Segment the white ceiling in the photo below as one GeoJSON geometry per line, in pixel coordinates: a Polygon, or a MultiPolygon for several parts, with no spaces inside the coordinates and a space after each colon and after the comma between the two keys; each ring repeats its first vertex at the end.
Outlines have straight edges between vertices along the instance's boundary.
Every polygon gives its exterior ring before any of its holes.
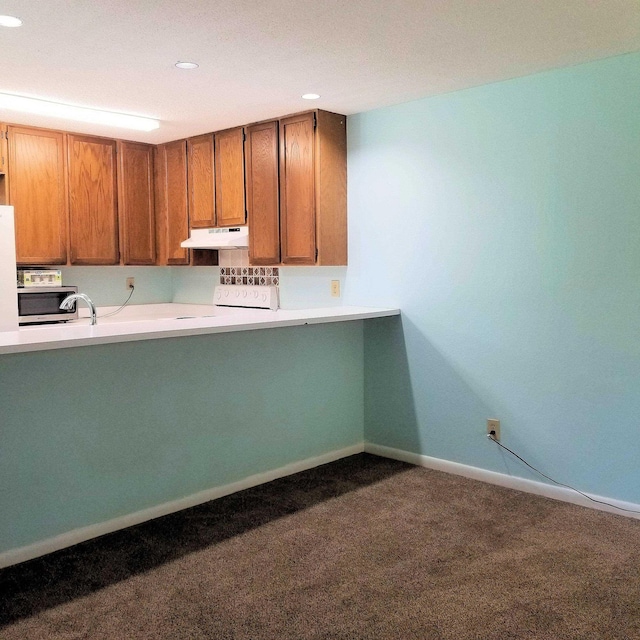
{"type": "Polygon", "coordinates": [[[634,0],[349,0],[0,0],[0,14],[19,15],[25,25],[16,29],[0,28],[0,92],[46,98],[68,103],[152,116],[161,119],[161,128],[149,134],[0,111],[0,120],[159,143],[317,107],[348,115],[375,108],[560,67],[640,50],[640,1],[634,0]],[[177,60],[198,61],[200,68],[183,72],[173,66],[177,60]],[[300,99],[305,92],[321,93],[321,100],[311,102],[300,99]]]}

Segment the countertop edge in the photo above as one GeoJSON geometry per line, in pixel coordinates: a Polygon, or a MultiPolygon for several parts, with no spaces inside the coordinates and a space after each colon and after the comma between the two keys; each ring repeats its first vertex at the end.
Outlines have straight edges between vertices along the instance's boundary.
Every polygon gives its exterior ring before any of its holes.
{"type": "Polygon", "coordinates": [[[191,321],[165,320],[163,324],[175,323],[175,326],[153,328],[153,323],[160,322],[156,320],[126,323],[128,331],[121,330],[124,325],[98,325],[101,335],[91,335],[92,327],[86,325],[86,334],[67,338],[38,339],[38,335],[17,331],[0,333],[0,355],[24,353],[128,342],[204,335],[328,323],[372,319],[399,315],[401,310],[392,308],[346,307],[333,307],[320,309],[282,310],[282,317],[265,319],[248,319],[228,317],[211,319],[195,318],[191,321]]]}

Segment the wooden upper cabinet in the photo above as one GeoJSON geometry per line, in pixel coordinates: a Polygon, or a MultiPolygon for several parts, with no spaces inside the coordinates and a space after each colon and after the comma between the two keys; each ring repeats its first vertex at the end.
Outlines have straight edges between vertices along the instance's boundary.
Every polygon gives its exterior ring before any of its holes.
{"type": "Polygon", "coordinates": [[[7,176],[8,156],[7,125],[3,124],[0,124],[0,205],[6,205],[8,202],[8,180],[7,176]]]}
{"type": "Polygon", "coordinates": [[[280,120],[280,204],[281,226],[281,255],[283,264],[318,265],[347,265],[347,186],[346,163],[346,116],[319,110],[314,112],[300,114],[280,120]]]}
{"type": "Polygon", "coordinates": [[[123,265],[154,265],[156,256],[155,238],[153,146],[141,143],[121,141],[118,148],[118,205],[120,224],[120,243],[123,265]]]}
{"type": "Polygon", "coordinates": [[[67,134],[68,152],[69,214],[71,264],[84,265],[110,265],[119,263],[117,206],[116,140],[71,134],[67,134]]]}
{"type": "Polygon", "coordinates": [[[8,161],[8,134],[7,125],[0,124],[0,174],[4,175],[7,171],[8,161]]]}
{"type": "Polygon", "coordinates": [[[314,139],[315,117],[314,113],[305,113],[280,120],[280,186],[281,240],[282,260],[283,264],[293,264],[308,265],[316,263],[315,208],[315,184],[314,139]]]}
{"type": "Polygon", "coordinates": [[[274,121],[246,127],[245,162],[247,211],[250,234],[249,258],[252,265],[271,265],[280,263],[279,169],[278,162],[278,122],[274,121]]]}
{"type": "Polygon", "coordinates": [[[189,219],[191,228],[204,228],[216,226],[215,194],[214,147],[213,133],[200,136],[194,137],[187,140],[188,194],[189,219]]]}
{"type": "Polygon", "coordinates": [[[10,175],[8,200],[15,210],[16,255],[18,264],[33,265],[65,264],[67,260],[67,210],[64,151],[64,135],[59,132],[21,127],[8,126],[10,175]]]}
{"type": "Polygon", "coordinates": [[[17,263],[27,265],[67,264],[80,265],[166,265],[217,264],[217,251],[189,250],[179,246],[189,235],[190,228],[233,227],[249,223],[250,263],[256,265],[347,265],[346,170],[346,117],[319,110],[155,146],[29,127],[0,124],[0,204],[15,205],[17,263]]]}
{"type": "Polygon", "coordinates": [[[346,116],[319,110],[316,112],[317,124],[315,135],[316,207],[316,230],[317,264],[321,266],[334,266],[347,265],[348,253],[347,212],[347,151],[346,116]]]}
{"type": "Polygon", "coordinates": [[[244,168],[244,131],[243,126],[214,134],[215,150],[216,210],[217,226],[224,227],[239,225],[243,225],[246,220],[244,168]]]}
{"type": "Polygon", "coordinates": [[[187,188],[187,156],[185,140],[180,140],[161,145],[157,149],[156,187],[157,204],[156,208],[157,218],[159,257],[159,264],[178,265],[184,265],[189,264],[189,250],[180,246],[180,243],[189,237],[189,228],[187,188]]]}

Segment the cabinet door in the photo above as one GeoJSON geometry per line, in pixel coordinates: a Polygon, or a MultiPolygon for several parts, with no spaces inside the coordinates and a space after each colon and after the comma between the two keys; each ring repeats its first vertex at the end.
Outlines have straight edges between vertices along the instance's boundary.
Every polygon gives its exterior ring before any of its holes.
{"type": "Polygon", "coordinates": [[[217,226],[224,227],[244,224],[246,219],[244,171],[244,132],[243,127],[216,133],[214,137],[215,143],[216,208],[217,226]]]}
{"type": "Polygon", "coordinates": [[[212,133],[200,136],[188,139],[187,144],[188,188],[188,203],[190,228],[203,228],[216,226],[215,203],[214,141],[212,133]]]}
{"type": "Polygon", "coordinates": [[[8,140],[7,125],[0,124],[0,174],[4,175],[7,171],[8,159],[8,140]]]}
{"type": "Polygon", "coordinates": [[[254,265],[271,265],[280,263],[279,197],[278,136],[278,121],[248,126],[246,132],[245,162],[246,166],[246,191],[250,246],[249,251],[250,263],[254,265]]]}
{"type": "Polygon", "coordinates": [[[69,214],[71,263],[81,265],[110,265],[119,263],[117,207],[116,166],[116,144],[115,140],[68,134],[69,214]]]}
{"type": "Polygon", "coordinates": [[[347,156],[346,117],[318,109],[315,137],[316,207],[316,231],[317,265],[346,265],[348,256],[347,227],[347,156]]]}
{"type": "Polygon", "coordinates": [[[161,247],[161,263],[171,265],[184,265],[189,264],[189,250],[180,246],[181,242],[187,239],[189,232],[187,191],[187,167],[186,144],[184,139],[158,146],[158,182],[159,214],[158,218],[161,247]]]}
{"type": "Polygon", "coordinates": [[[10,166],[9,202],[15,208],[16,257],[19,264],[65,264],[67,260],[67,210],[64,155],[64,137],[60,132],[8,126],[10,166]]]}
{"type": "Polygon", "coordinates": [[[7,176],[8,158],[7,126],[8,125],[0,124],[0,205],[4,205],[8,204],[8,180],[7,176]]]}
{"type": "Polygon", "coordinates": [[[315,215],[314,113],[306,113],[280,120],[280,191],[281,241],[282,263],[287,264],[315,264],[316,256],[315,215]]]}
{"type": "Polygon", "coordinates": [[[124,141],[119,144],[118,203],[120,221],[120,244],[123,256],[123,263],[127,265],[151,265],[155,263],[155,226],[153,186],[153,146],[140,143],[124,141]]]}

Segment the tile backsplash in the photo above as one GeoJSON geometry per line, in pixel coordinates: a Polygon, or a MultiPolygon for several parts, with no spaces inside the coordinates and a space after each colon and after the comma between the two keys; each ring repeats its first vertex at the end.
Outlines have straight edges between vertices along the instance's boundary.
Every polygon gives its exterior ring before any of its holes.
{"type": "Polygon", "coordinates": [[[220,268],[220,284],[268,285],[279,285],[280,281],[279,272],[279,267],[260,267],[238,266],[227,266],[220,268]]]}
{"type": "Polygon", "coordinates": [[[220,284],[259,285],[279,285],[280,276],[278,267],[255,267],[249,266],[249,258],[247,250],[237,250],[219,251],[220,280],[220,284]]]}

